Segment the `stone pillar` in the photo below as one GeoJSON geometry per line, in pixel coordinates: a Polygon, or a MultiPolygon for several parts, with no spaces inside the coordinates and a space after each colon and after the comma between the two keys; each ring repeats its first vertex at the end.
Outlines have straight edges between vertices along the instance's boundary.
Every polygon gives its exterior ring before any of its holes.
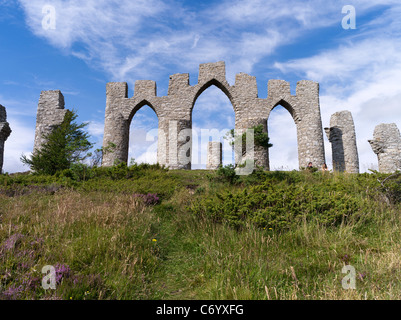
{"type": "Polygon", "coordinates": [[[102,162],[102,166],[112,166],[117,162],[128,162],[129,136],[129,124],[128,122],[121,113],[121,108],[125,103],[125,101],[128,97],[128,85],[124,82],[119,83],[108,83],[106,87],[106,98],[105,125],[103,143],[103,149],[106,150],[110,147],[110,143],[116,146],[109,152],[104,152],[102,162]]]}
{"type": "Polygon", "coordinates": [[[192,136],[191,120],[171,119],[164,117],[159,117],[158,146],[157,155],[158,163],[167,167],[170,169],[191,169],[192,136]]]}
{"type": "Polygon", "coordinates": [[[333,170],[343,172],[345,171],[351,173],[359,173],[359,160],[357,148],[355,129],[354,123],[351,112],[347,111],[341,111],[332,115],[330,122],[330,128],[325,128],[325,131],[328,138],[332,145],[332,150],[333,170]]]}
{"type": "Polygon", "coordinates": [[[374,139],[368,141],[370,144],[374,152],[378,157],[378,161],[379,171],[383,173],[392,173],[398,170],[401,170],[401,138],[399,129],[395,123],[389,124],[380,124],[375,127],[374,134],[374,139]]]}
{"type": "Polygon", "coordinates": [[[0,173],[1,175],[3,166],[4,158],[4,148],[5,142],[8,138],[12,132],[7,121],[7,119],[6,110],[4,106],[0,105],[0,173]]]}
{"type": "Polygon", "coordinates": [[[319,84],[315,82],[304,80],[298,82],[296,90],[297,106],[297,116],[294,120],[296,124],[297,128],[298,149],[299,165],[301,167],[306,167],[310,161],[313,165],[315,167],[321,168],[325,161],[325,155],[323,135],[323,130],[321,118],[319,96],[319,84]]]}
{"type": "MultiPolygon", "coordinates": [[[[259,166],[263,168],[265,170],[269,170],[269,159],[268,148],[261,146],[255,144],[254,148],[254,152],[255,166],[259,166]]],[[[267,119],[263,118],[257,118],[253,119],[250,119],[246,122],[248,122],[247,128],[252,128],[261,125],[263,126],[263,132],[267,134],[267,119]]]]}
{"type": "Polygon", "coordinates": [[[168,133],[167,137],[168,141],[168,167],[171,169],[181,169],[190,170],[191,168],[192,135],[192,124],[191,120],[175,119],[168,119],[168,133]]]}
{"type": "Polygon", "coordinates": [[[217,170],[222,164],[222,143],[220,142],[209,142],[208,144],[207,161],[206,170],[217,170]]]}
{"type": "Polygon", "coordinates": [[[65,115],[68,110],[63,109],[65,106],[64,97],[59,89],[54,91],[42,91],[40,97],[38,105],[35,135],[34,148],[34,153],[41,148],[44,143],[46,143],[46,137],[51,133],[55,126],[60,125],[64,121],[65,115]]]}
{"type": "Polygon", "coordinates": [[[168,155],[168,142],[169,124],[169,120],[164,117],[159,117],[158,134],[157,160],[158,164],[168,167],[169,158],[168,155]]]}

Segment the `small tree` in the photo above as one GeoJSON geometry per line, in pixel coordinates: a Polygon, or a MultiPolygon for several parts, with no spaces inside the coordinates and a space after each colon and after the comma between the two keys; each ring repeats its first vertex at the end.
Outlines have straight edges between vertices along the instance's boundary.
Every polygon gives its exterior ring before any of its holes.
{"type": "MultiPolygon", "coordinates": [[[[269,143],[269,138],[267,133],[263,131],[263,125],[259,125],[251,128],[249,129],[254,130],[254,140],[255,146],[263,147],[267,150],[269,148],[273,146],[273,145],[269,143]]],[[[224,138],[229,141],[230,145],[234,148],[234,145],[237,144],[241,143],[242,147],[242,155],[244,156],[246,153],[246,131],[241,135],[235,135],[235,130],[233,129],[228,132],[224,138]]]]}
{"type": "Polygon", "coordinates": [[[92,148],[93,144],[88,141],[89,135],[83,129],[89,124],[87,123],[77,124],[75,121],[77,117],[76,112],[68,110],[62,123],[56,126],[52,132],[44,137],[47,142],[29,158],[23,155],[20,160],[26,165],[30,166],[31,170],[37,173],[53,175],[57,172],[62,170],[69,169],[72,164],[81,162],[86,159],[89,155],[87,152],[92,148]]]}
{"type": "Polygon", "coordinates": [[[101,166],[103,160],[103,156],[109,153],[113,153],[115,150],[116,146],[114,143],[108,142],[108,143],[107,147],[102,147],[94,151],[94,154],[90,153],[89,152],[88,157],[91,157],[91,167],[96,167],[101,166]]]}

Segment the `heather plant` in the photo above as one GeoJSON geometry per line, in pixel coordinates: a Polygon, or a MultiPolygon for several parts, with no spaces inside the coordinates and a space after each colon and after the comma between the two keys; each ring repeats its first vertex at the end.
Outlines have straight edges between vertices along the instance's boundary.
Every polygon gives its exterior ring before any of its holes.
{"type": "Polygon", "coordinates": [[[135,199],[139,199],[139,200],[144,202],[147,206],[158,204],[160,200],[157,194],[153,194],[150,193],[146,194],[134,194],[133,197],[135,199]]]}

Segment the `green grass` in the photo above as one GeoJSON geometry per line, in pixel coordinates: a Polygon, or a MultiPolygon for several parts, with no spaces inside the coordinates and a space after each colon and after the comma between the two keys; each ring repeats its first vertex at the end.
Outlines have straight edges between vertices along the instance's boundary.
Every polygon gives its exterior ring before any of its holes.
{"type": "Polygon", "coordinates": [[[69,171],[54,177],[26,175],[0,176],[0,299],[248,299],[401,299],[401,277],[400,206],[393,196],[398,189],[384,189],[378,181],[388,176],[376,174],[347,175],[304,172],[260,172],[234,180],[224,172],[190,171],[169,171],[154,166],[129,168],[122,167],[88,172],[86,178],[69,171]],[[59,280],[56,290],[44,290],[41,286],[42,268],[47,265],[57,266],[59,280]],[[342,267],[347,264],[354,266],[357,274],[356,290],[342,289],[342,267]],[[139,199],[132,197],[134,193],[157,194],[161,201],[155,205],[147,205],[139,199]],[[269,219],[274,214],[277,220],[269,219]]]}

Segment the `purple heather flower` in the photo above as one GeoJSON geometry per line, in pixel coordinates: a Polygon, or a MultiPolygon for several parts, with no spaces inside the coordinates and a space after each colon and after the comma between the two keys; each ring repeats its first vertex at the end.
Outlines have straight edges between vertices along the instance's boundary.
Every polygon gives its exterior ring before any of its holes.
{"type": "Polygon", "coordinates": [[[12,235],[4,242],[4,244],[3,245],[6,250],[10,250],[14,249],[14,248],[18,242],[18,241],[24,237],[24,235],[17,233],[12,235]]]}
{"type": "Polygon", "coordinates": [[[160,199],[159,198],[157,195],[158,194],[154,194],[148,193],[147,195],[143,194],[134,194],[133,197],[136,198],[142,199],[145,204],[148,205],[154,205],[158,203],[160,199]]]}
{"type": "Polygon", "coordinates": [[[19,296],[23,291],[23,286],[21,285],[17,287],[15,285],[11,285],[7,290],[3,292],[3,296],[7,299],[14,300],[18,298],[19,296]]]}
{"type": "Polygon", "coordinates": [[[53,267],[55,268],[56,276],[56,283],[59,284],[61,283],[62,279],[70,277],[71,273],[71,270],[69,266],[67,265],[61,264],[57,264],[53,267]]]}

